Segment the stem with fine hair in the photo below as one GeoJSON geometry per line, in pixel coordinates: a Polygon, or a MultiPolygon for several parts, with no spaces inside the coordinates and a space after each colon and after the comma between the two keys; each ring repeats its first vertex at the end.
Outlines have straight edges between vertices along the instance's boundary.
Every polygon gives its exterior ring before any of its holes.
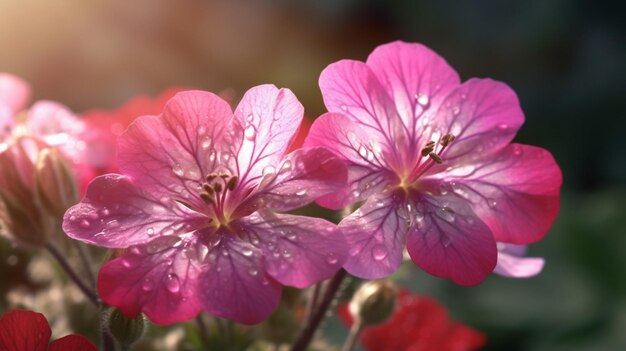
{"type": "Polygon", "coordinates": [[[209,338],[207,332],[207,327],[202,317],[202,313],[200,313],[196,318],[196,322],[198,326],[200,336],[204,345],[204,347],[209,348],[209,338]]]}
{"type": "Polygon", "coordinates": [[[342,284],[343,279],[347,276],[346,270],[342,269],[337,272],[329,282],[314,312],[309,320],[305,322],[304,328],[300,331],[299,335],[291,349],[291,351],[305,351],[312,340],[319,326],[342,284]]]}
{"type": "Polygon", "coordinates": [[[317,306],[320,293],[322,285],[322,283],[318,283],[313,286],[309,292],[309,297],[306,305],[305,316],[304,320],[306,324],[311,319],[313,312],[317,306]]]}
{"type": "Polygon", "coordinates": [[[82,244],[75,240],[72,240],[76,249],[77,249],[80,259],[84,267],[85,272],[90,283],[92,288],[96,286],[96,282],[95,275],[93,271],[93,265],[91,260],[86,250],[87,248],[82,244]]]}
{"type": "Polygon", "coordinates": [[[348,336],[342,348],[342,351],[351,351],[355,344],[360,334],[363,329],[363,324],[361,321],[357,320],[358,321],[355,321],[350,330],[348,336]]]}
{"type": "Polygon", "coordinates": [[[94,291],[85,284],[76,272],[67,261],[64,256],[54,245],[49,242],[45,243],[45,247],[56,260],[69,277],[92,303],[97,307],[99,307],[99,301],[98,297],[94,291]]]}

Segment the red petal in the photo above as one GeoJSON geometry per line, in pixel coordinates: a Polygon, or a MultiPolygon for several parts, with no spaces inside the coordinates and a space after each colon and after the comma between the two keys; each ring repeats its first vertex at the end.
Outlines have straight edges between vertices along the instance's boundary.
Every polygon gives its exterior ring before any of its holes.
{"type": "Polygon", "coordinates": [[[90,341],[86,338],[80,335],[72,334],[61,338],[53,342],[50,346],[49,351],[98,351],[97,347],[90,341]]]}
{"type": "Polygon", "coordinates": [[[25,310],[13,310],[3,315],[0,319],[0,350],[5,351],[46,351],[51,332],[48,322],[43,314],[25,310]]]}

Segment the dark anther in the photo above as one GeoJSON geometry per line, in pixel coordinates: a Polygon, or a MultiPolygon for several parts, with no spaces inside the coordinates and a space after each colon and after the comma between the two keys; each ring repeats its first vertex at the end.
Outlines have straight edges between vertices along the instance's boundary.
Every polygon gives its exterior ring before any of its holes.
{"type": "Polygon", "coordinates": [[[238,178],[237,176],[233,176],[228,182],[226,186],[228,190],[229,190],[233,191],[237,184],[238,178]]]}
{"type": "Polygon", "coordinates": [[[445,147],[455,140],[455,136],[452,134],[447,134],[443,136],[440,142],[441,145],[445,147]]]}
{"type": "Polygon", "coordinates": [[[441,164],[443,161],[440,156],[433,152],[430,152],[429,155],[432,160],[433,158],[433,161],[439,164],[441,164]]]}
{"type": "Polygon", "coordinates": [[[222,188],[222,185],[220,183],[216,183],[213,185],[213,189],[218,193],[221,192],[222,188]]]}
{"type": "Polygon", "coordinates": [[[212,196],[205,192],[201,192],[200,195],[200,196],[204,202],[209,203],[213,202],[213,196],[212,196]]]}

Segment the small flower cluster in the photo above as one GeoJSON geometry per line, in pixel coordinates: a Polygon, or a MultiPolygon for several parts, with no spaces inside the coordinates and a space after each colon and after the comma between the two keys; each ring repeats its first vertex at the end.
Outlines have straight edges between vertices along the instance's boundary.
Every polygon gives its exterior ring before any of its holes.
{"type": "MultiPolygon", "coordinates": [[[[22,243],[34,246],[48,245],[52,233],[62,228],[69,238],[112,250],[111,259],[98,269],[97,296],[131,320],[142,312],[155,324],[166,325],[194,319],[201,311],[244,324],[256,324],[267,319],[278,307],[283,286],[305,289],[345,271],[362,279],[386,278],[397,270],[406,255],[425,272],[465,285],[479,284],[492,272],[511,277],[530,277],[542,271],[543,258],[523,258],[526,245],[544,238],[559,211],[560,169],[547,150],[511,142],[524,120],[517,96],[508,85],[489,79],[473,79],[463,82],[446,61],[424,45],[396,42],[377,47],[365,62],[344,60],[331,64],[320,75],[320,87],[328,112],[314,121],[303,143],[296,141],[305,110],[291,90],[263,84],[249,89],[234,110],[224,98],[205,91],[173,89],[154,100],[142,99],[125,105],[113,119],[107,111],[92,110],[79,119],[63,106],[50,102],[38,102],[25,112],[20,112],[29,96],[28,84],[10,75],[0,75],[0,223],[3,230],[22,243]],[[336,224],[324,219],[288,212],[312,203],[348,214],[336,224]]],[[[445,313],[431,300],[402,293],[397,297],[399,309],[391,320],[408,320],[415,309],[421,321],[408,329],[421,333],[430,319],[445,321],[445,313]]],[[[434,336],[440,341],[458,333],[471,336],[466,350],[483,345],[481,335],[446,323],[434,336]]],[[[361,337],[368,349],[382,350],[374,340],[389,331],[382,326],[361,337]]]]}

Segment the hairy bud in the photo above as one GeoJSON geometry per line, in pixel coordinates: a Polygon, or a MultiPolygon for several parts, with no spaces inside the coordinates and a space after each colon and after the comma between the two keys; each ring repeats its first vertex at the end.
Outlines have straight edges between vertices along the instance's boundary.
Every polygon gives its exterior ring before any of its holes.
{"type": "Polygon", "coordinates": [[[365,282],[357,291],[350,302],[349,306],[349,310],[354,320],[363,326],[379,324],[389,318],[393,312],[395,307],[396,293],[396,288],[391,282],[382,280],[365,282]]]}

